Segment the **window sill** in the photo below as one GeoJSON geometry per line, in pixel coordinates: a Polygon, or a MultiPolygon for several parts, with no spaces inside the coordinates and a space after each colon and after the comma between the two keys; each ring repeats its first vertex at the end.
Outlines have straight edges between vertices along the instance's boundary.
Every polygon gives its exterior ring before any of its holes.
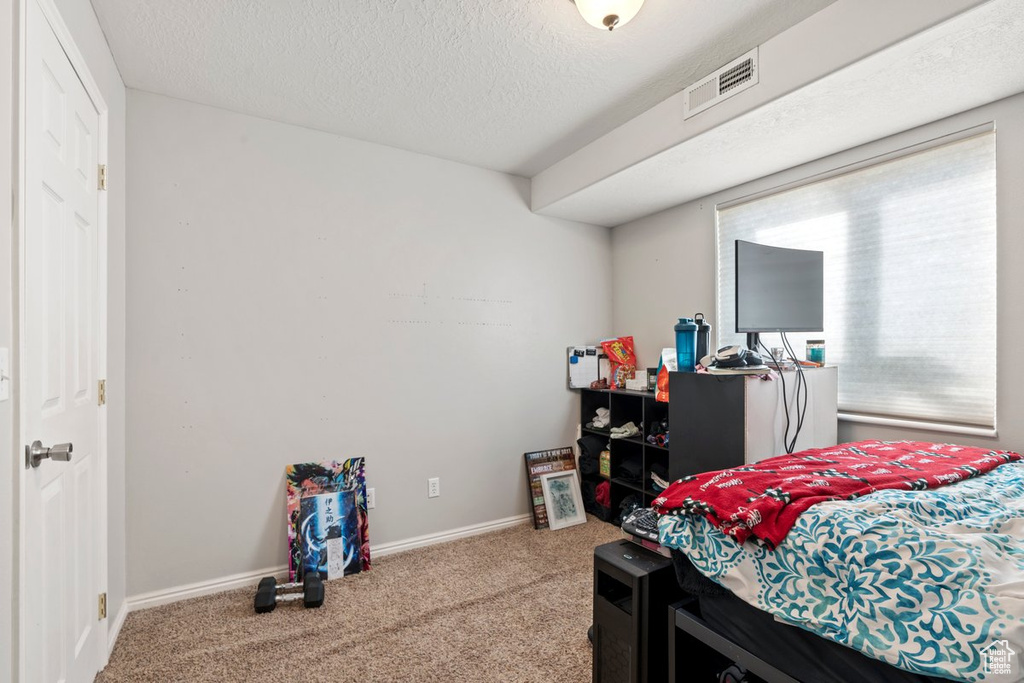
{"type": "Polygon", "coordinates": [[[871,415],[866,415],[839,411],[837,415],[838,419],[843,421],[857,423],[894,427],[915,429],[927,431],[959,434],[982,437],[997,437],[998,433],[995,428],[979,427],[947,423],[931,422],[899,418],[893,418],[871,415]]]}

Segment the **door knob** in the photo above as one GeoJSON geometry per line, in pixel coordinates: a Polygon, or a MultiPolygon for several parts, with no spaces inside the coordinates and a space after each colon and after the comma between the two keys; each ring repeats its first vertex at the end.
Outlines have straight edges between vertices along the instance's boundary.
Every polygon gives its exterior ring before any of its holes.
{"type": "Polygon", "coordinates": [[[73,449],[73,445],[70,443],[59,444],[52,447],[44,447],[41,442],[37,440],[30,445],[25,447],[26,457],[26,467],[38,467],[43,460],[49,458],[55,461],[59,461],[66,462],[70,461],[73,449]]]}

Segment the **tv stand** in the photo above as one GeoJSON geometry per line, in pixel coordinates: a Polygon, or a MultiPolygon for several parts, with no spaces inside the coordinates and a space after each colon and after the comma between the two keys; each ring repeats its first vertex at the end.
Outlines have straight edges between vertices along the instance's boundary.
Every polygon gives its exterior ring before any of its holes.
{"type": "Polygon", "coordinates": [[[760,344],[760,338],[758,332],[746,332],[746,348],[752,351],[757,352],[760,344]]]}

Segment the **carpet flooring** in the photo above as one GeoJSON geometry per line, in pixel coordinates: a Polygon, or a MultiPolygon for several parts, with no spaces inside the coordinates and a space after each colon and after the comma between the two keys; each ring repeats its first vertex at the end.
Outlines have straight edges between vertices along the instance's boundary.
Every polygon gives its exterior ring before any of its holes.
{"type": "Polygon", "coordinates": [[[375,559],[371,571],[327,582],[324,607],[307,611],[298,604],[285,604],[268,614],[258,615],[253,612],[254,589],[240,589],[132,613],[128,617],[107,667],[96,680],[101,683],[263,681],[479,681],[509,683],[582,683],[591,679],[591,650],[586,634],[591,621],[594,547],[621,537],[618,528],[589,517],[587,523],[556,531],[535,531],[529,523],[482,535],[375,559]]]}

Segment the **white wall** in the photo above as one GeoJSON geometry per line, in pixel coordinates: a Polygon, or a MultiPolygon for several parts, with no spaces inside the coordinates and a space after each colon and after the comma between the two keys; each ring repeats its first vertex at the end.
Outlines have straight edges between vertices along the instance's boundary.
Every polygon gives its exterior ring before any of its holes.
{"type": "MultiPolygon", "coordinates": [[[[54,0],[109,107],[109,165],[112,170],[108,194],[109,270],[108,321],[108,444],[109,452],[108,491],[110,505],[108,509],[108,609],[112,619],[124,604],[125,587],[124,480],[124,356],[124,310],[125,158],[124,139],[125,117],[125,90],[89,0],[54,0]]],[[[25,7],[23,3],[1,3],[0,12],[0,47],[0,217],[0,260],[5,266],[0,272],[0,347],[16,348],[16,335],[13,320],[17,298],[14,248],[16,230],[9,218],[12,214],[12,138],[17,88],[14,81],[14,63],[19,42],[15,10],[25,7]]],[[[9,664],[14,665],[11,651],[13,616],[11,609],[17,593],[12,571],[16,562],[13,540],[17,537],[15,487],[20,466],[20,436],[16,428],[15,399],[0,405],[0,459],[4,464],[0,471],[0,589],[0,662],[0,682],[7,680],[9,664]]]]}
{"type": "Polygon", "coordinates": [[[573,443],[577,403],[565,387],[565,346],[595,340],[610,331],[610,236],[606,229],[534,215],[529,211],[528,180],[142,92],[129,91],[128,145],[130,169],[128,272],[129,405],[127,490],[129,594],[134,595],[286,563],[283,475],[286,463],[363,456],[378,505],[370,514],[370,541],[380,544],[527,513],[523,452],[573,443]],[[441,477],[441,498],[427,499],[427,477],[441,477]]]}
{"type": "Polygon", "coordinates": [[[840,422],[839,441],[873,438],[921,438],[1024,450],[1024,424],[1018,418],[1024,411],[1024,366],[1015,359],[1024,330],[1024,272],[1018,263],[1024,247],[1024,175],[1024,95],[1018,95],[984,107],[720,192],[613,229],[613,328],[620,333],[633,333],[642,358],[653,358],[660,348],[674,345],[672,328],[678,316],[706,313],[715,329],[733,322],[718,320],[715,296],[716,256],[715,205],[979,124],[995,121],[997,126],[998,296],[998,438],[991,439],[840,422]]]}

